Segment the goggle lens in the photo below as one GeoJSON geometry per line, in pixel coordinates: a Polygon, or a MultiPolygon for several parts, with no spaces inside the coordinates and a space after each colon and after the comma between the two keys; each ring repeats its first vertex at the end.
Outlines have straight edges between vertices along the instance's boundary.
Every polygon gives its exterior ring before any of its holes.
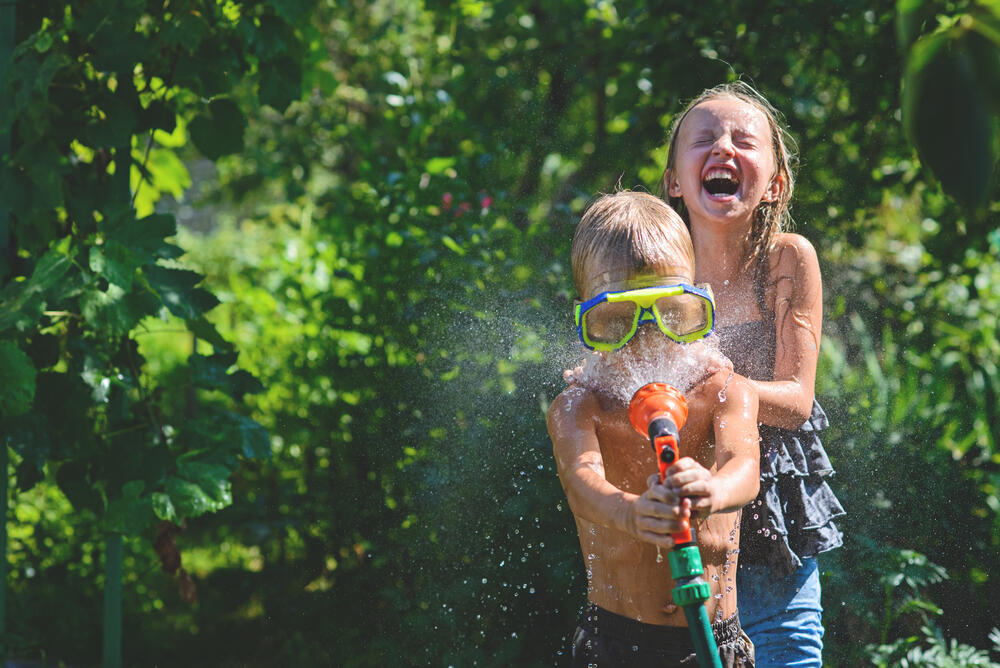
{"type": "Polygon", "coordinates": [[[616,344],[629,337],[636,322],[638,307],[635,303],[629,302],[610,303],[605,302],[597,305],[586,312],[583,317],[583,326],[588,338],[593,342],[616,344]]]}
{"type": "Polygon", "coordinates": [[[656,300],[655,307],[663,327],[673,333],[680,336],[687,336],[695,332],[703,330],[708,326],[708,315],[705,300],[695,294],[685,293],[680,295],[663,297],[656,300]]]}

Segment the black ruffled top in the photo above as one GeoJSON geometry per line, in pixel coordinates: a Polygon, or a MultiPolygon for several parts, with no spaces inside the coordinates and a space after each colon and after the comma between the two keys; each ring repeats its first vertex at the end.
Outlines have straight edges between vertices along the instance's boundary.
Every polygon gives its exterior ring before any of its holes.
{"type": "MultiPolygon", "coordinates": [[[[834,520],[846,513],[826,481],[835,473],[817,433],[828,425],[827,417],[815,399],[810,417],[798,430],[791,430],[760,424],[760,456],[761,488],[757,498],[743,509],[740,545],[740,563],[767,565],[778,575],[789,575],[801,566],[803,557],[811,557],[842,545],[843,537],[834,520]]],[[[736,372],[749,378],[764,381],[773,379],[775,348],[775,327],[762,320],[717,329],[722,350],[732,361],[736,372]]]]}

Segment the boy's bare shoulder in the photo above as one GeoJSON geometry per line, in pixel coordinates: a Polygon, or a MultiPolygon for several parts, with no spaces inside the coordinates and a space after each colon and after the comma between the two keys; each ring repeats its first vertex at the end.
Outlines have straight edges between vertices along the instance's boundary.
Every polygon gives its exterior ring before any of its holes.
{"type": "Polygon", "coordinates": [[[689,391],[688,395],[691,401],[705,402],[710,405],[721,407],[729,406],[735,409],[757,401],[757,393],[750,380],[727,369],[720,369],[705,378],[689,391]]]}
{"type": "Polygon", "coordinates": [[[566,388],[550,403],[547,413],[547,421],[551,429],[555,423],[567,422],[579,424],[592,419],[600,409],[600,404],[597,394],[591,390],[575,384],[566,388]]]}

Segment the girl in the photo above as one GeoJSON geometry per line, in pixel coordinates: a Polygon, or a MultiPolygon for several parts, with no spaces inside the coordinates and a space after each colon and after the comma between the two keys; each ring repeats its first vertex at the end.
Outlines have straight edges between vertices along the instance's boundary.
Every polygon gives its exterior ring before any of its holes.
{"type": "Polygon", "coordinates": [[[826,416],[813,397],[822,319],[822,283],[816,253],[806,238],[785,232],[794,182],[790,136],[782,126],[779,113],[748,84],[737,82],[710,88],[694,99],[673,123],[663,181],[664,195],[690,227],[696,258],[696,283],[710,282],[718,304],[718,332],[723,351],[733,361],[735,372],[750,378],[760,397],[761,485],[759,496],[743,509],[737,587],[740,621],[755,645],[757,666],[821,666],[822,638],[820,584],[815,555],[842,545],[842,535],[833,520],[845,512],[824,479],[834,473],[816,432],[826,426],[826,416]]]}

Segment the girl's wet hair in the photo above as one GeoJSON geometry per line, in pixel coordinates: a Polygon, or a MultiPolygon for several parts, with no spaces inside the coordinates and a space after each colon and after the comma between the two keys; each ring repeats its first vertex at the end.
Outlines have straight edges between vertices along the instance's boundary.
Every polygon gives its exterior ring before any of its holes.
{"type": "Polygon", "coordinates": [[[776,171],[774,176],[783,176],[784,185],[777,199],[771,202],[761,201],[756,210],[750,232],[745,242],[744,267],[753,271],[754,283],[762,288],[765,282],[771,246],[776,235],[787,230],[791,225],[790,202],[794,186],[796,159],[796,142],[785,127],[783,115],[762,95],[750,85],[742,81],[734,81],[707,89],[689,103],[673,122],[670,128],[667,160],[661,185],[663,189],[662,194],[689,226],[690,222],[682,198],[669,196],[668,185],[676,160],[676,142],[681,125],[689,112],[701,103],[724,97],[735,98],[748,104],[760,111],[766,117],[771,133],[771,140],[776,171]]]}
{"type": "Polygon", "coordinates": [[[599,196],[587,209],[577,227],[572,244],[571,257],[573,278],[579,296],[584,299],[591,297],[585,293],[596,269],[621,271],[632,276],[651,270],[684,267],[694,273],[694,249],[685,223],[675,211],[660,198],[646,192],[620,191],[599,196]]]}

